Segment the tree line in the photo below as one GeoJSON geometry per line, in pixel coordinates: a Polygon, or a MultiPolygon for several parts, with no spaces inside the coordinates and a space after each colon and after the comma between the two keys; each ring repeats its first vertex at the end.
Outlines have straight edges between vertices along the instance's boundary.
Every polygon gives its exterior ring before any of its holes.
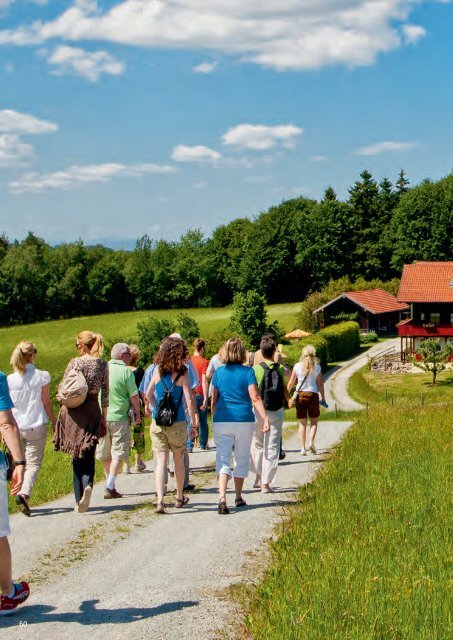
{"type": "Polygon", "coordinates": [[[282,202],[252,219],[240,218],[216,228],[208,238],[199,230],[188,230],[178,241],[154,240],[146,234],[138,239],[133,251],[115,250],[101,245],[87,246],[81,241],[52,246],[31,232],[24,240],[10,242],[5,235],[0,237],[0,325],[34,322],[40,320],[139,309],[177,308],[223,306],[231,303],[235,294],[255,290],[270,303],[304,300],[308,294],[321,289],[332,279],[348,276],[352,282],[358,279],[387,281],[400,276],[403,264],[419,260],[453,260],[453,173],[438,181],[426,180],[415,186],[411,186],[402,170],[394,184],[386,178],[377,183],[369,171],[363,171],[348,193],[347,199],[340,201],[332,187],[327,188],[321,200],[300,197],[282,202]]]}

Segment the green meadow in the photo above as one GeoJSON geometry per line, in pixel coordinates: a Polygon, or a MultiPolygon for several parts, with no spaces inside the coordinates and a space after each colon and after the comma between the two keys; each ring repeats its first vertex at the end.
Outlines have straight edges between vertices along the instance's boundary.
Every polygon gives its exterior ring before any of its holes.
{"type": "Polygon", "coordinates": [[[452,637],[451,614],[451,484],[451,411],[447,408],[415,408],[409,413],[402,407],[380,406],[367,415],[363,412],[330,459],[323,465],[314,482],[302,488],[277,541],[272,544],[269,568],[256,586],[239,588],[235,594],[246,613],[242,636],[256,640],[306,639],[319,640],[445,640],[452,637]]]}
{"type": "MultiPolygon", "coordinates": [[[[0,370],[8,374],[11,370],[9,363],[10,354],[17,343],[24,339],[34,341],[38,350],[37,366],[47,370],[52,374],[63,372],[68,361],[77,355],[75,348],[76,335],[84,329],[103,334],[105,340],[114,337],[135,335],[137,323],[152,315],[162,318],[174,318],[183,311],[196,320],[199,325],[201,334],[224,328],[228,323],[231,313],[231,307],[223,308],[208,308],[157,310],[130,312],[83,317],[24,325],[0,328],[0,370]]],[[[295,327],[297,313],[300,308],[300,302],[267,306],[269,322],[277,320],[287,332],[295,327]]]]}

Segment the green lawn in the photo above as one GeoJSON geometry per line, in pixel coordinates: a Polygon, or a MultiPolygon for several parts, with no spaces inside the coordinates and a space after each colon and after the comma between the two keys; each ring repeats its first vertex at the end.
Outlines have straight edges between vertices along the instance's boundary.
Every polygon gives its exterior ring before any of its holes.
{"type": "Polygon", "coordinates": [[[439,373],[437,383],[433,388],[431,383],[432,375],[424,373],[404,374],[392,374],[380,372],[372,372],[366,366],[354,374],[350,380],[349,391],[352,397],[359,402],[372,404],[385,402],[415,405],[448,402],[453,403],[453,370],[449,370],[439,373]]]}
{"type": "MultiPolygon", "coordinates": [[[[102,334],[107,341],[111,337],[135,335],[137,323],[152,315],[167,318],[174,318],[183,311],[195,319],[199,324],[201,334],[225,327],[231,314],[231,308],[216,308],[200,309],[188,309],[156,310],[100,315],[10,327],[0,329],[0,370],[6,373],[10,373],[9,358],[13,349],[20,340],[31,340],[37,345],[38,351],[37,365],[53,374],[62,372],[70,358],[76,356],[75,339],[79,332],[86,329],[102,334]]],[[[277,319],[285,330],[291,330],[295,325],[300,303],[268,305],[268,317],[271,322],[277,319]]]]}
{"type": "Polygon", "coordinates": [[[257,586],[239,590],[237,597],[245,610],[245,637],[261,640],[299,639],[325,640],[446,640],[452,636],[449,582],[451,578],[451,530],[448,525],[451,515],[451,412],[446,408],[414,409],[409,413],[403,408],[381,406],[367,416],[362,413],[332,457],[323,467],[314,482],[300,489],[298,500],[278,540],[272,544],[272,557],[270,567],[257,586]]]}

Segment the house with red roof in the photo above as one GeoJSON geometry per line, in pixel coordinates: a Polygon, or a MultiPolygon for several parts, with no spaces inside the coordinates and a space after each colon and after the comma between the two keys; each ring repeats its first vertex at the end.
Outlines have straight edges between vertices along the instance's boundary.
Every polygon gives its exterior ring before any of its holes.
{"type": "Polygon", "coordinates": [[[345,292],[314,311],[318,318],[318,323],[322,327],[336,323],[347,317],[356,319],[362,331],[375,331],[379,334],[395,334],[397,325],[401,319],[401,314],[410,310],[408,304],[399,301],[390,293],[382,289],[366,290],[345,292]]]}
{"type": "Polygon", "coordinates": [[[409,304],[411,308],[410,318],[398,323],[398,334],[401,339],[401,354],[409,354],[415,352],[419,347],[422,341],[428,338],[439,338],[442,345],[453,340],[453,261],[437,262],[426,262],[420,261],[404,266],[397,298],[399,302],[409,304]]]}

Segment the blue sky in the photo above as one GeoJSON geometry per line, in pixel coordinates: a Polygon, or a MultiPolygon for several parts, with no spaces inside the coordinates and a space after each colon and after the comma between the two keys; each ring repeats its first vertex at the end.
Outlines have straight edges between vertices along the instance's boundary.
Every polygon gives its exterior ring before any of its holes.
{"type": "Polygon", "coordinates": [[[437,179],[452,171],[453,127],[452,39],[453,3],[449,0],[129,0],[94,1],[0,0],[0,230],[12,238],[23,238],[30,229],[50,242],[84,239],[128,246],[130,241],[147,232],[153,238],[176,239],[189,228],[201,228],[205,233],[239,216],[253,216],[283,200],[300,195],[319,198],[330,183],[342,198],[365,167],[378,179],[395,178],[402,167],[413,184],[427,177],[437,179]]]}

